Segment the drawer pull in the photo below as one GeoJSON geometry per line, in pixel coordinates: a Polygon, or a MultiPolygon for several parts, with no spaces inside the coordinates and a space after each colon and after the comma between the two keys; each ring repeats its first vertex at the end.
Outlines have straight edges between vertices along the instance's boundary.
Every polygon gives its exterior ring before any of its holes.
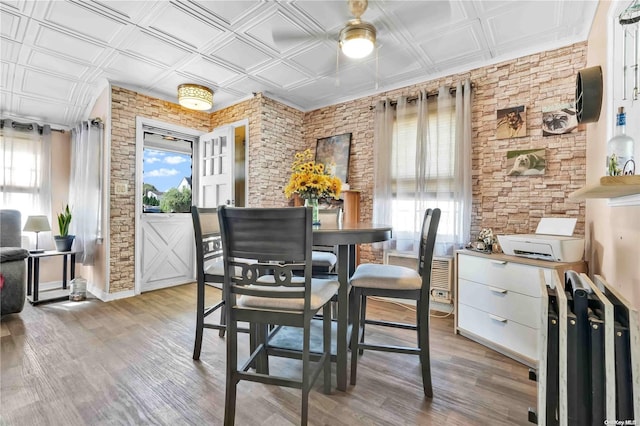
{"type": "Polygon", "coordinates": [[[496,293],[505,294],[507,293],[507,290],[505,289],[498,288],[496,287],[488,286],[489,290],[496,293]]]}
{"type": "Polygon", "coordinates": [[[507,261],[503,260],[490,260],[491,263],[498,265],[503,265],[507,264],[507,261]]]}
{"type": "Polygon", "coordinates": [[[507,321],[507,319],[491,314],[489,314],[489,318],[495,321],[502,322],[502,323],[506,323],[507,321]]]}

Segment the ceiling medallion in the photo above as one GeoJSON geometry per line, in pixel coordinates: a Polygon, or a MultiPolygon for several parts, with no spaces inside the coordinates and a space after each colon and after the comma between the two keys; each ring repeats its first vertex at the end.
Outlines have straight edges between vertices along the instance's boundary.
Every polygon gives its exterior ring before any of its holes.
{"type": "Polygon", "coordinates": [[[204,86],[193,84],[183,84],[178,86],[178,102],[183,107],[195,110],[203,111],[211,109],[213,105],[213,94],[212,90],[204,86]]]}

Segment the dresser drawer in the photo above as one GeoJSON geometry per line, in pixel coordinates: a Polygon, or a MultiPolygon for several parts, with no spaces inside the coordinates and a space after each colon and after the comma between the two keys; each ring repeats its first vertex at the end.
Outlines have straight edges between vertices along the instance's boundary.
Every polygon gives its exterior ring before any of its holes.
{"type": "Polygon", "coordinates": [[[537,340],[538,342],[538,330],[522,325],[514,321],[502,318],[496,315],[487,313],[467,305],[459,303],[458,312],[458,325],[461,330],[466,330],[478,336],[495,343],[511,351],[537,361],[538,357],[537,340]]]}
{"type": "MultiPolygon", "coordinates": [[[[541,268],[511,262],[499,259],[491,259],[473,256],[462,255],[458,255],[458,278],[478,283],[493,286],[531,296],[536,297],[540,297],[540,284],[539,271],[541,268]]],[[[551,281],[551,269],[542,269],[544,272],[546,283],[551,281]]]]}
{"type": "Polygon", "coordinates": [[[459,280],[458,294],[459,302],[466,305],[494,315],[514,321],[537,330],[540,322],[540,299],[535,297],[530,296],[494,286],[489,286],[462,279],[459,280]]]}

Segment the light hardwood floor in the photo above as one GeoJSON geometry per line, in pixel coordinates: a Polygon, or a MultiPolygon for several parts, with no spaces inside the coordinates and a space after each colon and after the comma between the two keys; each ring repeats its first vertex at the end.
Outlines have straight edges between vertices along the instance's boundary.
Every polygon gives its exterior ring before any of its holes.
{"type": "MultiPolygon", "coordinates": [[[[23,312],[5,317],[1,320],[0,373],[0,425],[220,425],[223,418],[225,371],[225,341],[213,330],[205,330],[201,361],[191,359],[195,321],[195,284],[189,284],[108,303],[93,300],[86,302],[62,302],[32,307],[27,303],[23,312]]],[[[321,376],[310,396],[310,425],[527,425],[527,407],[535,407],[536,384],[528,380],[527,367],[452,332],[453,318],[433,319],[431,325],[431,348],[434,400],[424,399],[417,356],[367,351],[359,363],[358,383],[345,392],[335,391],[335,377],[331,396],[323,394],[321,376]]],[[[241,382],[238,391],[236,425],[294,425],[299,423],[299,390],[241,382]]],[[[370,301],[369,316],[397,320],[414,317],[411,311],[387,302],[370,301]]],[[[367,337],[414,342],[415,333],[403,330],[384,330],[370,326],[367,337]]],[[[299,361],[277,360],[272,363],[272,372],[297,374],[299,361]]],[[[209,290],[208,297],[213,302],[220,294],[209,290]]]]}

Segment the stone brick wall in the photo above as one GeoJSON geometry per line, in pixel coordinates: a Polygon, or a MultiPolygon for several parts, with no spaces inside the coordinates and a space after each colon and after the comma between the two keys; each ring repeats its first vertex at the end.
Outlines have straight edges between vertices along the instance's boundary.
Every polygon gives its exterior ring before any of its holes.
{"type": "Polygon", "coordinates": [[[110,227],[109,231],[110,245],[109,261],[110,275],[109,294],[134,289],[135,267],[134,268],[135,248],[133,243],[135,239],[135,189],[136,117],[140,116],[203,131],[210,131],[210,114],[188,110],[178,105],[114,86],[112,90],[112,112],[110,190],[110,227]],[[127,183],[129,190],[125,195],[115,195],[115,184],[127,183]]]}
{"type": "MultiPolygon", "coordinates": [[[[379,99],[414,95],[420,90],[436,91],[440,85],[449,86],[469,77],[475,86],[472,113],[472,176],[473,182],[472,235],[476,235],[482,227],[492,227],[496,233],[533,233],[541,216],[577,217],[576,235],[584,235],[585,204],[569,201],[567,195],[585,184],[586,160],[586,131],[551,137],[543,137],[541,127],[543,107],[573,101],[576,72],[586,66],[587,43],[578,43],[563,48],[544,52],[405,87],[304,113],[260,94],[244,102],[211,114],[189,111],[177,105],[116,87],[112,89],[112,111],[110,255],[110,292],[134,289],[134,221],[135,207],[133,189],[126,195],[114,195],[115,183],[127,183],[131,189],[135,187],[135,117],[139,115],[204,131],[249,118],[249,167],[248,172],[249,206],[278,207],[288,205],[282,191],[290,175],[290,166],[296,151],[315,147],[317,138],[352,132],[351,156],[348,182],[352,189],[361,190],[361,220],[368,220],[372,218],[374,106],[379,99]],[[506,151],[545,147],[547,163],[545,175],[540,177],[506,176],[506,151]],[[526,105],[527,137],[496,140],[496,110],[519,105],[526,105]]],[[[360,252],[362,261],[381,261],[381,252],[364,246],[360,252]]]]}
{"type": "MultiPolygon", "coordinates": [[[[374,110],[370,109],[379,99],[414,95],[421,89],[435,91],[441,85],[450,86],[469,77],[475,86],[472,108],[472,170],[473,199],[471,232],[474,237],[484,227],[491,227],[497,233],[533,233],[541,217],[577,217],[576,235],[584,235],[585,203],[567,200],[568,194],[584,185],[586,177],[586,132],[582,129],[577,132],[558,136],[542,137],[542,107],[573,102],[576,72],[586,66],[587,43],[582,42],[559,49],[548,51],[437,79],[309,112],[304,115],[304,147],[314,147],[317,138],[348,132],[353,133],[349,175],[348,180],[352,189],[361,189],[361,220],[372,220],[374,110]],[[547,163],[545,175],[540,177],[506,176],[506,151],[545,148],[547,163]],[[497,140],[496,136],[496,110],[519,105],[526,105],[527,137],[497,140]]],[[[364,246],[361,253],[362,260],[381,260],[380,254],[364,246]]]]}

